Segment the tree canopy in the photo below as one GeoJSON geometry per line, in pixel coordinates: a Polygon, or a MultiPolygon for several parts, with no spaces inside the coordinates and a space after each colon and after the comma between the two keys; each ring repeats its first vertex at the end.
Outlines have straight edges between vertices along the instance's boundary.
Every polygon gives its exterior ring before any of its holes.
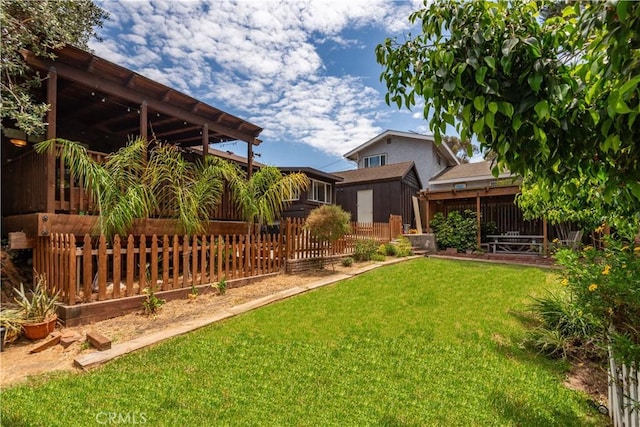
{"type": "Polygon", "coordinates": [[[456,0],[438,0],[409,16],[410,22],[419,24],[423,32],[400,43],[389,38],[376,47],[377,60],[383,67],[381,78],[388,88],[387,103],[408,108],[415,106],[418,98],[425,99],[424,113],[437,141],[441,141],[447,124],[456,126],[462,140],[476,136],[483,149],[495,152],[499,165],[539,183],[544,191],[562,191],[568,195],[577,194],[584,185],[597,189],[593,192],[605,206],[623,206],[638,213],[640,204],[640,129],[637,119],[640,111],[640,2],[577,2],[562,10],[553,2],[460,2],[456,0]]]}
{"type": "Polygon", "coordinates": [[[1,85],[2,97],[1,117],[15,121],[16,126],[30,135],[38,135],[44,133],[46,127],[45,116],[49,106],[37,100],[35,96],[42,80],[41,76],[26,65],[21,54],[21,50],[28,50],[39,56],[55,58],[52,50],[69,44],[85,49],[90,38],[95,36],[94,27],[102,25],[103,21],[108,18],[108,14],[89,0],[0,0],[0,24],[2,35],[1,85]]]}

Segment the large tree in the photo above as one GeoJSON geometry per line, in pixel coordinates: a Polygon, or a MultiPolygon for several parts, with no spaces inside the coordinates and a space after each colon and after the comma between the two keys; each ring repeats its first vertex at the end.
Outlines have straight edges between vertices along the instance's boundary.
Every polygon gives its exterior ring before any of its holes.
{"type": "Polygon", "coordinates": [[[388,39],[376,48],[378,62],[385,67],[381,77],[388,87],[387,102],[411,109],[418,97],[425,100],[424,112],[437,141],[441,140],[448,124],[456,126],[463,140],[475,135],[483,148],[495,152],[499,165],[506,165],[511,171],[539,181],[543,190],[553,192],[560,190],[569,195],[580,192],[579,184],[597,188],[598,203],[634,212],[637,222],[640,200],[640,124],[636,119],[640,113],[640,2],[577,2],[559,12],[556,2],[478,1],[437,0],[409,17],[412,23],[419,24],[422,33],[398,43],[395,39],[388,39]]]}
{"type": "Polygon", "coordinates": [[[107,13],[97,6],[90,0],[0,0],[0,25],[2,34],[1,85],[2,98],[1,117],[14,121],[17,127],[31,135],[43,134],[46,128],[45,115],[48,109],[48,105],[37,100],[36,94],[42,80],[41,76],[26,65],[21,53],[24,49],[44,57],[55,57],[53,50],[69,44],[86,49],[88,41],[95,35],[94,28],[101,25],[108,17],[107,13]]]}

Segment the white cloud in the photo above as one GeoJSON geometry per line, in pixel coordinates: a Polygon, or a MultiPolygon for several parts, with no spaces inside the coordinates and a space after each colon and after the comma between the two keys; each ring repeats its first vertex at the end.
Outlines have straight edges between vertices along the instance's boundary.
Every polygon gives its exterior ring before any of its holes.
{"type": "Polygon", "coordinates": [[[344,30],[375,26],[397,33],[407,30],[409,12],[420,7],[421,1],[391,2],[384,0],[299,0],[179,1],[163,0],[145,1],[125,0],[117,2],[104,0],[98,4],[111,13],[111,21],[106,23],[103,35],[104,42],[91,44],[97,55],[133,69],[146,76],[224,109],[221,104],[233,109],[232,113],[248,119],[264,128],[262,138],[302,142],[326,152],[340,155],[372,137],[382,129],[376,124],[385,113],[381,94],[356,77],[347,75],[340,78],[328,75],[316,45],[330,41],[337,47],[366,46],[365,42],[342,34],[344,30]]]}

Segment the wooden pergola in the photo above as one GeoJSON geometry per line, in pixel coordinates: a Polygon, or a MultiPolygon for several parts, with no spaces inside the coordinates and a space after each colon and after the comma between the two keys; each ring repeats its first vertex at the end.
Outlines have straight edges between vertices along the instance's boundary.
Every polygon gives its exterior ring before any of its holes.
{"type": "MultiPolygon", "coordinates": [[[[253,146],[261,143],[258,137],[262,128],[151,79],[78,48],[67,46],[55,52],[56,59],[38,57],[28,51],[22,51],[25,63],[45,77],[40,99],[50,105],[46,119],[48,123],[46,135],[40,136],[38,140],[60,138],[81,142],[98,155],[113,152],[126,144],[129,138],[139,136],[184,147],[201,146],[203,155],[207,153],[210,144],[232,141],[247,142],[248,174],[252,172],[253,146]]],[[[33,224],[33,214],[47,214],[49,222],[58,213],[73,213],[72,197],[78,197],[67,188],[65,193],[59,177],[65,175],[65,167],[53,153],[28,159],[32,151],[31,140],[23,147],[13,146],[3,132],[2,141],[3,234],[13,231],[26,230],[36,232],[36,236],[42,236],[42,227],[33,224]]],[[[11,127],[12,123],[3,123],[4,128],[11,127]]],[[[58,227],[58,232],[64,232],[64,227],[58,227]]]]}
{"type": "MultiPolygon", "coordinates": [[[[456,189],[435,191],[423,190],[418,195],[424,207],[426,229],[429,230],[431,221],[436,213],[442,211],[441,206],[445,203],[453,204],[457,202],[467,202],[474,201],[476,215],[478,226],[477,242],[479,247],[481,244],[481,234],[480,229],[481,219],[481,207],[483,202],[491,203],[494,200],[507,200],[512,203],[516,195],[520,193],[520,186],[515,184],[492,187],[488,187],[454,190],[456,189]]],[[[543,242],[543,248],[548,248],[548,229],[546,220],[543,220],[542,228],[543,242]]]]}

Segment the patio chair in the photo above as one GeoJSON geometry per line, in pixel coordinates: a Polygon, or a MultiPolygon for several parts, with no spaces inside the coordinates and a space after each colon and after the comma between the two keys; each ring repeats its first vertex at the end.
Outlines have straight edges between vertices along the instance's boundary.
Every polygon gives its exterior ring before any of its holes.
{"type": "Polygon", "coordinates": [[[580,246],[583,234],[582,229],[577,231],[570,231],[567,239],[560,240],[560,244],[565,247],[573,249],[578,249],[580,246]]]}

